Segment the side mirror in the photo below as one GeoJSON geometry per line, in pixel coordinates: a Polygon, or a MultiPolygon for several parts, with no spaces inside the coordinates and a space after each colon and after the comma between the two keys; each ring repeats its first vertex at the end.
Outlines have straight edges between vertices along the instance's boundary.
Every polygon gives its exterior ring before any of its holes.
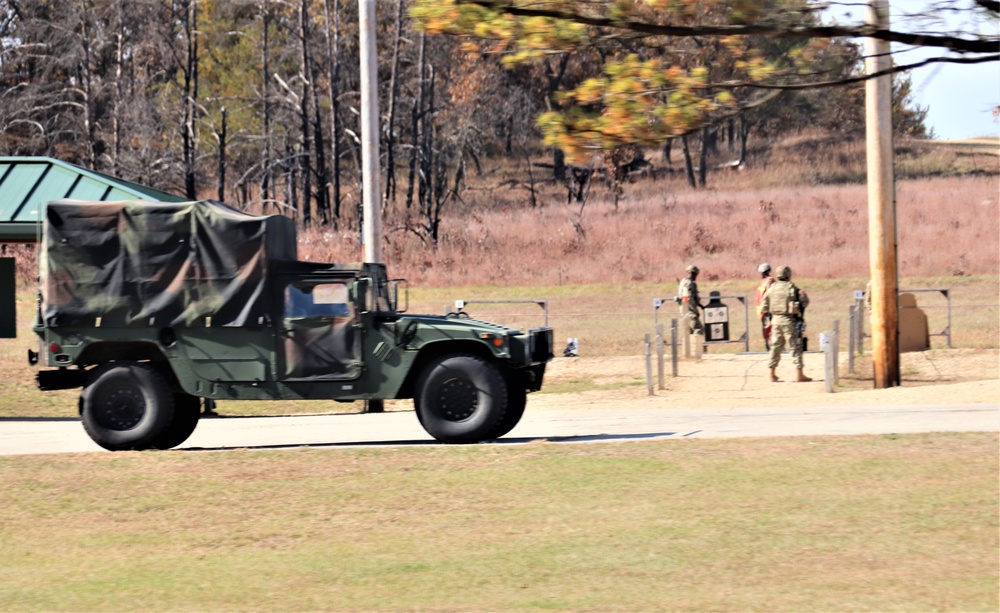
{"type": "Polygon", "coordinates": [[[390,299],[393,311],[400,313],[405,313],[408,309],[408,283],[405,279],[399,278],[389,280],[389,285],[390,299]],[[400,287],[402,287],[402,301],[400,294],[400,287]]]}

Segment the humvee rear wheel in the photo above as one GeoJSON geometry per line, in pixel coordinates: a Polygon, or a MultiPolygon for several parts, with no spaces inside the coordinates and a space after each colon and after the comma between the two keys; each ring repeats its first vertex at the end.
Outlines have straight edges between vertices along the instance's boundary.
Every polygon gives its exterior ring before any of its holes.
{"type": "Polygon", "coordinates": [[[150,448],[161,449],[170,449],[179,445],[186,441],[194,431],[200,419],[201,413],[201,401],[199,397],[183,393],[175,393],[173,397],[174,401],[174,412],[173,419],[167,429],[153,441],[150,448]]]}
{"type": "Polygon", "coordinates": [[[108,364],[95,372],[81,394],[81,416],[84,428],[90,437],[100,446],[111,451],[126,450],[140,450],[153,448],[157,439],[170,427],[174,416],[174,403],[173,396],[164,378],[153,369],[143,364],[125,362],[108,364]]]}
{"type": "Polygon", "coordinates": [[[448,443],[471,443],[489,439],[503,419],[507,404],[507,387],[503,377],[495,365],[475,356],[463,354],[455,354],[441,357],[431,363],[423,372],[416,386],[415,406],[420,422],[428,433],[437,440],[448,443]]]}

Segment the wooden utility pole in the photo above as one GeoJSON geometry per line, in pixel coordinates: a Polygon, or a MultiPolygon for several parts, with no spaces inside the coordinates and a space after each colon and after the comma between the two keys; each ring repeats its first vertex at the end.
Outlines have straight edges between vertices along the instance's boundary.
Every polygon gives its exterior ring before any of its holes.
{"type": "Polygon", "coordinates": [[[360,46],[361,128],[362,137],[363,219],[362,236],[365,262],[382,263],[382,228],[380,194],[379,141],[379,119],[378,98],[375,0],[359,0],[360,46]]]}
{"type": "MultiPolygon", "coordinates": [[[[898,329],[898,285],[897,244],[893,166],[891,101],[891,74],[866,80],[867,175],[868,179],[872,351],[875,388],[886,388],[900,385],[898,329]]],[[[870,38],[865,42],[866,70],[869,75],[888,71],[891,67],[890,43],[870,38]]],[[[869,0],[868,22],[880,29],[889,29],[889,0],[869,0]]]]}

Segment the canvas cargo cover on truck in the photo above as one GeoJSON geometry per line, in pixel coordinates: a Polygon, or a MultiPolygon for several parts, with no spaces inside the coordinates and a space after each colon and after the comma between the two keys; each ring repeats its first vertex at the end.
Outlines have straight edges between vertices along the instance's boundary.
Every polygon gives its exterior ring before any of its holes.
{"type": "Polygon", "coordinates": [[[270,260],[296,260],[296,232],[293,220],[279,215],[253,217],[215,201],[156,203],[145,201],[94,202],[62,200],[49,203],[45,209],[41,260],[42,316],[47,326],[242,326],[262,324],[268,313],[269,294],[267,270],[270,260]]]}

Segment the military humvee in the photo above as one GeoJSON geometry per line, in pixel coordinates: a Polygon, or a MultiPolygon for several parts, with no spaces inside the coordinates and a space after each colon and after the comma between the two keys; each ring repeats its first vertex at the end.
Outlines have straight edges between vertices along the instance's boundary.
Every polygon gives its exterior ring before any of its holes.
{"type": "Polygon", "coordinates": [[[33,328],[40,338],[40,352],[29,351],[29,361],[49,367],[36,373],[42,391],[83,387],[78,406],[85,430],[97,444],[109,450],[165,449],[179,445],[193,433],[201,414],[201,399],[331,399],[343,401],[412,398],[419,421],[431,436],[446,443],[473,443],[506,435],[522,417],[528,392],[539,390],[552,352],[552,329],[546,326],[524,331],[472,319],[460,312],[442,316],[406,314],[407,288],[404,280],[388,278],[384,264],[330,264],[297,260],[295,223],[284,216],[250,216],[213,201],[179,203],[62,201],[48,203],[43,221],[38,314],[33,328]]]}

